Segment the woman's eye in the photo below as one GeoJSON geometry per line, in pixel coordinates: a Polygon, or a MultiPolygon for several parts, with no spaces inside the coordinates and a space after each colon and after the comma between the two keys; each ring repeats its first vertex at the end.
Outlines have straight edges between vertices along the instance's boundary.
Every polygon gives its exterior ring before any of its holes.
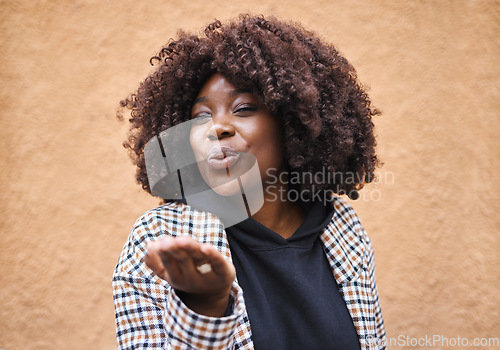
{"type": "Polygon", "coordinates": [[[193,124],[196,125],[201,125],[205,124],[211,120],[212,116],[211,114],[206,112],[201,112],[203,113],[199,113],[193,116],[193,124]]]}
{"type": "Polygon", "coordinates": [[[234,113],[239,114],[245,114],[245,113],[249,114],[253,112],[257,111],[258,107],[254,105],[240,105],[242,106],[237,106],[234,112],[234,113]]]}

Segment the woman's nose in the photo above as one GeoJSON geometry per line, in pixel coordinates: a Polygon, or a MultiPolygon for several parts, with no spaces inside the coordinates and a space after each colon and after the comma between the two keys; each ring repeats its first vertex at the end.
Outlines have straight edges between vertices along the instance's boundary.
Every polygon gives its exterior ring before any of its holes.
{"type": "Polygon", "coordinates": [[[227,114],[222,114],[224,115],[219,115],[213,116],[213,124],[214,122],[212,133],[211,131],[212,138],[217,138],[218,140],[235,135],[235,130],[231,120],[231,116],[227,114]]]}

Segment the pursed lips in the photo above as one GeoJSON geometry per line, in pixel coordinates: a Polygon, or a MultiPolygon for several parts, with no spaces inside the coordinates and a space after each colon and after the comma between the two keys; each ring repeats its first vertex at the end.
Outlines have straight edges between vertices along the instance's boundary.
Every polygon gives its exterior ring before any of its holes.
{"type": "Polygon", "coordinates": [[[233,165],[239,160],[240,156],[240,152],[233,148],[228,146],[224,146],[220,147],[215,146],[208,152],[207,159],[207,164],[212,168],[216,170],[227,169],[233,165]]]}

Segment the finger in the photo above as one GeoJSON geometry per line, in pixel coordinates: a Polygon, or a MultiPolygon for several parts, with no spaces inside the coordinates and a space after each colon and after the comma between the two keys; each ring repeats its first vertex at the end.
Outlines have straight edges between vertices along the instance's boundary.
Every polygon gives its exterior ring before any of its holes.
{"type": "Polygon", "coordinates": [[[186,274],[190,274],[194,271],[195,267],[195,263],[192,257],[189,252],[185,249],[175,244],[168,250],[168,254],[174,259],[180,269],[181,273],[186,274]]]}
{"type": "Polygon", "coordinates": [[[202,244],[199,242],[189,237],[179,237],[176,241],[177,247],[185,250],[191,257],[194,261],[197,266],[207,261],[206,255],[201,251],[202,244]]]}
{"type": "Polygon", "coordinates": [[[172,247],[176,248],[175,247],[175,239],[171,237],[168,237],[151,243],[150,247],[152,252],[156,252],[160,259],[164,269],[165,269],[167,278],[163,278],[172,285],[181,279],[183,274],[182,270],[178,263],[177,259],[171,254],[172,247]]]}
{"type": "Polygon", "coordinates": [[[202,253],[204,253],[208,260],[214,273],[221,275],[228,275],[226,276],[233,275],[234,277],[235,271],[234,266],[225,259],[220,251],[217,250],[213,245],[209,244],[203,244],[201,248],[202,253]]]}
{"type": "Polygon", "coordinates": [[[169,275],[164,265],[169,264],[169,261],[166,261],[160,257],[158,250],[159,245],[158,242],[150,242],[147,246],[147,251],[145,255],[144,260],[147,266],[151,268],[154,273],[161,278],[168,281],[170,280],[169,275]]]}
{"type": "MultiPolygon", "coordinates": [[[[201,243],[189,237],[181,237],[171,238],[164,241],[161,248],[165,252],[172,256],[178,266],[179,266],[180,274],[179,278],[187,278],[192,282],[198,277],[201,272],[198,267],[208,262],[208,258],[201,250],[201,243]]],[[[180,281],[176,275],[175,281],[180,281]]]]}

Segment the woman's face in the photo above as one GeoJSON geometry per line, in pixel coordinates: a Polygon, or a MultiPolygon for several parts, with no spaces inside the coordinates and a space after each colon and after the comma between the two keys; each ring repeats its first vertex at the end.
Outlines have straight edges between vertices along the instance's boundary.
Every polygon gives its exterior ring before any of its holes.
{"type": "Polygon", "coordinates": [[[258,166],[258,172],[264,184],[266,180],[266,172],[269,168],[274,173],[279,172],[283,165],[283,143],[281,126],[277,117],[272,115],[257,95],[237,88],[223,76],[217,73],[210,77],[203,86],[198,94],[192,107],[191,114],[194,120],[190,133],[190,143],[194,152],[201,173],[204,179],[217,193],[226,196],[236,194],[240,189],[238,183],[240,177],[249,171],[256,159],[258,166]]]}

